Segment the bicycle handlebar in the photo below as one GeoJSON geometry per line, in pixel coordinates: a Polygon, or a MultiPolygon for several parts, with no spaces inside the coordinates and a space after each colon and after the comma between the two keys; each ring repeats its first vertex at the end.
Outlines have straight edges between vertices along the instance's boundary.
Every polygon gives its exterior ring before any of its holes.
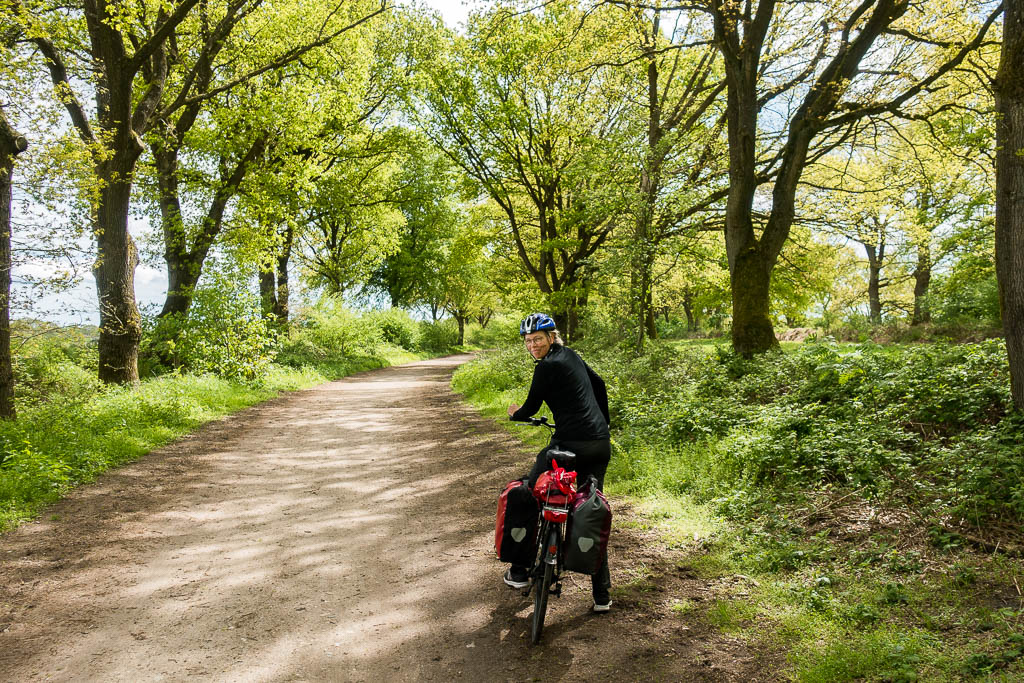
{"type": "Polygon", "coordinates": [[[542,416],[540,417],[533,417],[522,420],[513,421],[518,424],[536,426],[542,426],[554,429],[556,425],[548,422],[547,416],[542,416]]]}

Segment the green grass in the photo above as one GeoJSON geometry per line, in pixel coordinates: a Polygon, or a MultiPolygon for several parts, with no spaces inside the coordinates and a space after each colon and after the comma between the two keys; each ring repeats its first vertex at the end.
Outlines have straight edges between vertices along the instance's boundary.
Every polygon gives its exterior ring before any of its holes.
{"type": "Polygon", "coordinates": [[[742,631],[746,624],[750,623],[757,617],[758,611],[756,605],[743,599],[721,599],[715,601],[708,610],[705,618],[712,625],[724,632],[734,633],[742,631]]]}

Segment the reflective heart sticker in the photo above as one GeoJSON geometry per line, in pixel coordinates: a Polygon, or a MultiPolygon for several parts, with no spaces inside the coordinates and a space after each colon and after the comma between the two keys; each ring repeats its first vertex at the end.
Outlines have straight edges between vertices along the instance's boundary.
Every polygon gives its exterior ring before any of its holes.
{"type": "Polygon", "coordinates": [[[511,535],[512,539],[517,543],[523,541],[526,535],[526,529],[522,527],[512,528],[511,535]]]}
{"type": "Polygon", "coordinates": [[[577,542],[579,547],[581,551],[585,553],[589,551],[594,545],[594,539],[587,537],[580,537],[577,542]]]}

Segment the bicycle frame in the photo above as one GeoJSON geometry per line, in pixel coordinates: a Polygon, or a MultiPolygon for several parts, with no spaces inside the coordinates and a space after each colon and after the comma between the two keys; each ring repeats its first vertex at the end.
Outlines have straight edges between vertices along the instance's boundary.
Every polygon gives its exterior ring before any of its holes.
{"type": "MultiPolygon", "coordinates": [[[[524,597],[534,593],[534,610],[532,618],[531,639],[533,644],[538,644],[542,632],[549,595],[559,597],[561,593],[562,551],[569,512],[574,497],[576,472],[566,470],[558,465],[557,459],[561,457],[569,467],[575,455],[567,451],[553,451],[551,482],[546,490],[541,503],[541,522],[538,534],[538,550],[533,563],[529,570],[529,584],[523,592],[524,597]],[[557,488],[557,493],[552,496],[552,488],[557,488]]],[[[523,423],[534,426],[545,426],[554,431],[555,426],[543,418],[531,418],[523,423]]]]}
{"type": "Polygon", "coordinates": [[[559,597],[561,593],[562,549],[565,539],[566,526],[575,491],[575,472],[566,471],[553,460],[552,467],[541,504],[541,524],[538,534],[538,549],[535,561],[529,572],[530,582],[524,594],[534,593],[534,611],[532,619],[531,638],[534,644],[539,642],[546,613],[548,598],[552,595],[559,597]]]}

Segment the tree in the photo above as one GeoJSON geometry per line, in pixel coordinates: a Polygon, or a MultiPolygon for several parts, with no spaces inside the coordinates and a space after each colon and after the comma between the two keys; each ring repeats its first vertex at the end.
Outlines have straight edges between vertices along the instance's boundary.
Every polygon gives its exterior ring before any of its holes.
{"type": "Polygon", "coordinates": [[[12,255],[11,246],[11,215],[12,191],[15,157],[26,150],[28,146],[27,140],[11,127],[2,107],[0,107],[0,418],[13,419],[16,415],[14,403],[14,382],[11,353],[10,315],[12,255]]]}
{"type": "Polygon", "coordinates": [[[1018,411],[1024,411],[1024,0],[1006,0],[1003,30],[1003,43],[999,69],[994,86],[998,119],[996,129],[997,158],[996,173],[996,263],[1001,309],[1011,374],[1011,387],[1014,404],[1018,411]]]}
{"type": "Polygon", "coordinates": [[[404,219],[400,232],[397,249],[387,256],[368,280],[368,288],[386,294],[392,306],[409,308],[441,300],[441,277],[445,257],[444,244],[459,223],[458,203],[464,190],[464,178],[450,160],[430,142],[418,135],[409,136],[398,178],[397,207],[404,219]]]}
{"type": "MultiPolygon", "coordinates": [[[[340,70],[346,73],[347,89],[358,92],[361,74],[350,62],[362,61],[366,36],[360,34],[372,19],[386,10],[386,3],[367,0],[337,11],[341,29],[326,31],[320,30],[265,64],[267,52],[273,54],[277,34],[257,53],[234,35],[257,6],[236,2],[219,21],[210,23],[208,17],[191,29],[198,48],[192,52],[178,50],[171,68],[182,78],[192,78],[194,93],[221,91],[217,98],[190,97],[180,109],[168,111],[151,134],[155,170],[158,178],[165,261],[168,273],[168,292],[161,316],[187,313],[192,291],[200,278],[203,262],[223,228],[228,203],[241,191],[242,182],[255,165],[266,161],[265,147],[276,137],[288,136],[295,140],[297,127],[313,137],[318,132],[308,130],[336,112],[325,112],[323,103],[347,105],[350,98],[324,97],[324,91],[334,88],[333,77],[340,70]],[[207,208],[191,226],[184,220],[180,193],[182,178],[191,176],[198,177],[202,187],[192,189],[190,199],[204,197],[207,208]],[[191,156],[193,168],[182,174],[182,152],[191,156]],[[211,166],[218,170],[212,175],[201,170],[211,166]],[[330,64],[330,76],[326,74],[325,62],[330,64]],[[240,85],[225,89],[232,82],[240,85]]],[[[282,16],[282,24],[307,24],[308,18],[300,14],[282,16]]]]}
{"type": "Polygon", "coordinates": [[[907,122],[899,126],[879,125],[875,134],[855,144],[839,148],[811,165],[801,182],[799,220],[828,234],[860,243],[867,255],[869,318],[875,324],[882,322],[882,289],[913,280],[913,305],[912,324],[930,322],[929,287],[934,266],[946,259],[953,243],[942,237],[956,231],[978,231],[992,197],[984,164],[975,164],[973,144],[943,132],[942,113],[927,122],[907,122]]]}
{"type": "Polygon", "coordinates": [[[823,158],[811,168],[802,183],[804,189],[800,194],[800,223],[812,226],[826,235],[859,243],[867,256],[867,292],[869,319],[874,324],[881,324],[883,309],[882,291],[893,283],[894,278],[883,273],[898,256],[901,245],[900,222],[910,187],[892,153],[892,139],[874,149],[837,152],[823,158]]]}
{"type": "Polygon", "coordinates": [[[670,240],[667,253],[661,256],[655,268],[654,281],[658,283],[653,307],[663,312],[667,319],[670,312],[682,310],[687,322],[687,332],[697,333],[709,317],[721,312],[728,302],[728,273],[725,256],[720,237],[710,231],[693,236],[670,240]]]}
{"type": "Polygon", "coordinates": [[[467,38],[446,35],[438,56],[427,65],[429,82],[424,85],[419,116],[429,136],[466,171],[507,216],[507,237],[522,267],[547,299],[559,327],[571,338],[577,332],[579,312],[585,304],[592,260],[610,236],[621,208],[625,183],[617,151],[626,123],[626,92],[621,71],[609,67],[589,68],[621,52],[622,31],[608,13],[588,20],[586,31],[579,31],[584,12],[569,2],[556,2],[535,11],[525,11],[511,2],[470,17],[467,38]]]}
{"type": "MultiPolygon", "coordinates": [[[[81,23],[68,21],[63,9],[14,1],[14,9],[25,33],[41,53],[53,83],[55,96],[64,106],[78,134],[90,152],[98,188],[92,220],[96,250],[95,275],[100,314],[99,377],[106,382],[131,383],[138,382],[138,350],[142,327],[134,293],[134,273],[140,257],[127,225],[137,163],[146,149],[144,138],[156,125],[196,102],[205,101],[312,48],[305,34],[294,43],[278,32],[279,46],[260,66],[205,91],[199,61],[186,74],[171,72],[176,57],[192,42],[181,34],[190,21],[201,28],[203,38],[210,38],[207,5],[196,0],[184,0],[174,5],[154,2],[126,3],[116,0],[83,0],[81,23]],[[94,119],[78,90],[85,87],[96,101],[94,119]]],[[[263,4],[261,0],[231,0],[224,7],[224,17],[247,16],[254,22],[249,28],[258,31],[261,23],[280,22],[295,7],[253,16],[263,4]]],[[[337,25],[341,6],[329,6],[312,16],[304,9],[305,19],[313,24],[316,44],[323,44],[346,29],[337,25]]]]}
{"type": "Polygon", "coordinates": [[[770,317],[770,287],[772,272],[793,225],[797,187],[806,164],[857,134],[859,123],[872,116],[904,114],[904,107],[966,58],[981,43],[1000,10],[993,10],[965,41],[954,23],[932,21],[936,12],[947,8],[911,4],[906,0],[865,0],[854,6],[823,3],[788,3],[777,0],[761,0],[744,4],[727,0],[711,0],[708,8],[714,21],[715,41],[723,55],[727,92],[730,192],[727,200],[725,233],[733,300],[733,347],[745,356],[777,346],[770,317]],[[771,184],[770,205],[763,220],[755,218],[755,201],[761,184],[771,184]],[[785,117],[781,127],[760,116],[767,105],[784,93],[788,99],[781,111],[772,110],[775,117],[785,117]],[[793,22],[819,27],[820,33],[790,30],[793,22]],[[945,50],[938,61],[927,49],[939,45],[945,50]],[[758,141],[771,148],[759,154],[758,141]]]}
{"type": "Polygon", "coordinates": [[[486,209],[479,206],[477,211],[470,211],[462,216],[462,223],[445,243],[445,255],[440,276],[445,310],[455,319],[458,326],[458,345],[465,344],[465,325],[472,318],[489,310],[494,304],[494,288],[488,275],[487,257],[491,235],[486,228],[486,209]]]}
{"type": "Polygon", "coordinates": [[[724,155],[721,133],[724,123],[719,96],[725,87],[716,60],[716,52],[700,27],[693,21],[682,23],[685,17],[678,13],[669,39],[665,37],[662,19],[668,13],[656,8],[652,10],[636,10],[631,18],[638,37],[640,56],[636,61],[643,69],[642,79],[637,79],[641,89],[644,115],[637,118],[644,128],[643,141],[635,146],[644,154],[637,164],[637,196],[632,204],[633,230],[627,241],[630,254],[630,304],[636,328],[635,352],[642,353],[645,336],[657,337],[654,319],[655,264],[667,240],[683,232],[703,229],[705,224],[691,225],[694,216],[700,217],[728,194],[720,161],[724,155]]]}
{"type": "Polygon", "coordinates": [[[308,205],[302,210],[305,225],[299,236],[299,260],[311,285],[322,288],[329,294],[341,294],[350,289],[364,284],[389,256],[397,251],[404,217],[396,206],[401,190],[396,180],[402,156],[395,150],[395,144],[405,136],[392,135],[390,140],[351,149],[334,157],[337,162],[318,179],[308,205]]]}

